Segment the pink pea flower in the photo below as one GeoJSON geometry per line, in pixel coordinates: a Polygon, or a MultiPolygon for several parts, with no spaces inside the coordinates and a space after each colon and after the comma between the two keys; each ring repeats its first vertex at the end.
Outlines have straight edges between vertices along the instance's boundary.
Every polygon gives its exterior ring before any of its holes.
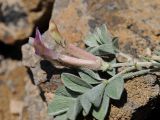
{"type": "MultiPolygon", "coordinates": [[[[82,49],[77,47],[72,44],[66,43],[65,46],[61,46],[61,49],[63,49],[63,52],[59,52],[50,48],[46,47],[43,40],[42,36],[40,32],[37,27],[36,31],[35,38],[30,37],[29,42],[35,49],[35,53],[43,58],[53,62],[54,61],[55,61],[62,64],[64,66],[83,68],[88,68],[94,70],[102,70],[104,62],[103,61],[100,57],[94,55],[82,49]]],[[[59,45],[58,43],[57,45],[59,45]]]]}

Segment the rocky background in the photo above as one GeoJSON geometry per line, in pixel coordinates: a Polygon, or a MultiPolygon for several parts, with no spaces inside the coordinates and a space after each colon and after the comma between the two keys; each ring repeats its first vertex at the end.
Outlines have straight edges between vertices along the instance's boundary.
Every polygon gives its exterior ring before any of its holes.
{"type": "MultiPolygon", "coordinates": [[[[0,120],[51,120],[52,118],[48,116],[46,111],[47,107],[44,96],[54,91],[57,86],[54,81],[56,78],[52,75],[56,72],[50,64],[45,61],[40,62],[40,58],[35,57],[32,49],[27,43],[26,45],[29,36],[33,36],[35,27],[38,26],[41,32],[44,32],[48,27],[48,23],[50,18],[54,19],[61,33],[67,40],[76,44],[81,47],[84,46],[83,41],[86,35],[90,32],[92,32],[95,27],[105,23],[110,31],[113,35],[119,37],[120,45],[120,49],[124,52],[130,54],[136,58],[142,55],[150,54],[150,51],[156,49],[156,45],[160,45],[160,0],[83,0],[10,0],[0,0],[0,62],[0,120]],[[38,87],[34,85],[36,80],[45,82],[38,87]],[[30,66],[32,63],[33,70],[25,66],[30,66]],[[43,65],[50,70],[44,69],[43,65]],[[22,60],[22,51],[23,53],[23,63],[22,60]]],[[[112,105],[110,109],[109,117],[106,119],[115,120],[143,120],[160,119],[159,115],[160,111],[159,80],[159,73],[151,75],[147,75],[139,77],[126,81],[124,94],[121,101],[112,101],[112,105]]]]}

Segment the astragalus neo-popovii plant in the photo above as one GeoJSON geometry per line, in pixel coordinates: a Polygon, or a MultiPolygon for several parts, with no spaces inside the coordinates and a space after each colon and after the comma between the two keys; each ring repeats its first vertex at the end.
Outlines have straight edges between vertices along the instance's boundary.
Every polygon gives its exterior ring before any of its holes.
{"type": "Polygon", "coordinates": [[[76,68],[78,74],[64,73],[61,74],[61,79],[63,83],[63,86],[60,86],[56,91],[53,99],[48,105],[48,111],[49,115],[53,115],[55,118],[55,120],[75,120],[79,114],[83,115],[84,117],[89,114],[93,116],[93,118],[100,120],[104,120],[108,111],[109,104],[111,99],[120,99],[124,88],[124,79],[126,79],[148,73],[150,72],[159,70],[160,66],[160,53],[158,50],[155,55],[149,56],[145,59],[133,60],[130,56],[123,53],[118,50],[118,40],[116,37],[112,37],[108,31],[105,25],[103,25],[95,30],[92,34],[89,34],[86,38],[85,43],[87,47],[86,50],[79,48],[72,44],[67,42],[60,34],[56,26],[52,20],[49,26],[48,32],[42,35],[41,34],[37,27],[35,38],[30,38],[29,43],[33,45],[35,49],[35,53],[43,58],[48,60],[54,64],[55,66],[60,65],[64,67],[68,67],[71,69],[76,68]],[[54,41],[54,48],[50,48],[45,45],[43,39],[49,39],[54,41]],[[127,58],[129,62],[122,63],[118,63],[116,58],[117,54],[127,58]],[[102,77],[98,74],[101,72],[106,73],[107,78],[102,77]],[[116,68],[120,67],[124,68],[120,73],[116,72],[116,68]]]}

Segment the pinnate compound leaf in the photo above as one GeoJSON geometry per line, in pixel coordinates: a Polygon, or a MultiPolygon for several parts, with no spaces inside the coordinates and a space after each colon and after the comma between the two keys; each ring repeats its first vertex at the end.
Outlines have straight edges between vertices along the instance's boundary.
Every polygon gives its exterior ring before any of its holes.
{"type": "Polygon", "coordinates": [[[119,99],[120,99],[122,93],[124,88],[124,80],[122,76],[116,78],[115,79],[108,83],[105,89],[106,93],[110,98],[118,100],[119,99]]]}
{"type": "Polygon", "coordinates": [[[54,120],[67,120],[67,115],[68,114],[64,113],[62,114],[61,114],[55,117],[54,120]]]}
{"type": "Polygon", "coordinates": [[[82,108],[81,103],[80,105],[80,100],[77,98],[74,104],[71,105],[67,113],[67,118],[70,120],[76,120],[77,115],[81,112],[82,108]]]}
{"type": "Polygon", "coordinates": [[[83,114],[84,116],[88,115],[89,112],[91,108],[92,103],[95,107],[99,107],[102,99],[105,87],[105,84],[103,83],[100,84],[94,87],[82,95],[80,97],[80,101],[83,108],[83,114]]]}
{"type": "Polygon", "coordinates": [[[74,98],[79,96],[80,94],[76,92],[72,91],[64,86],[60,86],[60,88],[59,86],[55,92],[56,95],[64,96],[69,97],[74,97],[74,98]]]}
{"type": "Polygon", "coordinates": [[[48,113],[49,115],[53,115],[54,116],[59,115],[68,111],[69,107],[73,104],[74,104],[76,99],[75,98],[67,97],[63,96],[55,95],[53,100],[50,104],[49,102],[48,109],[48,113]]]}
{"type": "MultiPolygon", "coordinates": [[[[105,71],[112,76],[114,76],[116,73],[116,68],[113,68],[113,69],[105,71]]],[[[112,64],[116,63],[116,58],[113,59],[113,60],[108,63],[112,64]]]]}
{"type": "Polygon", "coordinates": [[[85,40],[85,44],[90,47],[94,47],[99,46],[99,45],[96,39],[93,34],[89,34],[86,38],[85,40]]]}
{"type": "Polygon", "coordinates": [[[90,76],[95,79],[101,81],[102,79],[100,77],[98,73],[96,73],[89,69],[85,68],[86,69],[81,69],[82,71],[90,76]]]}
{"type": "Polygon", "coordinates": [[[89,47],[87,50],[95,55],[100,56],[105,56],[109,54],[111,54],[115,55],[115,50],[117,46],[117,40],[114,39],[114,41],[112,41],[113,38],[107,29],[106,25],[102,25],[101,27],[97,28],[96,28],[95,32],[90,35],[89,36],[86,43],[89,47]],[[98,42],[95,42],[96,41],[98,42]]]}
{"type": "Polygon", "coordinates": [[[91,53],[91,50],[95,47],[88,47],[87,46],[86,51],[91,53]]]}
{"type": "Polygon", "coordinates": [[[87,98],[86,94],[82,95],[80,98],[80,102],[83,108],[83,114],[84,116],[88,115],[88,114],[90,110],[92,105],[87,98]]]}
{"type": "Polygon", "coordinates": [[[92,86],[86,82],[84,81],[80,78],[74,75],[67,73],[63,73],[61,76],[62,79],[65,86],[66,87],[71,90],[76,92],[83,93],[87,91],[92,88],[92,86]]]}
{"type": "Polygon", "coordinates": [[[90,52],[94,54],[94,55],[101,56],[105,56],[111,54],[115,54],[114,50],[112,45],[108,44],[103,44],[97,47],[95,47],[88,52],[90,52]]]}
{"type": "Polygon", "coordinates": [[[94,87],[90,90],[83,94],[84,95],[86,96],[90,103],[91,102],[95,107],[99,107],[99,106],[101,102],[104,91],[105,85],[106,84],[102,83],[94,87]]]}
{"type": "Polygon", "coordinates": [[[105,24],[104,24],[100,27],[101,35],[103,39],[100,40],[105,44],[112,44],[112,39],[113,39],[107,28],[105,24]]]}
{"type": "MultiPolygon", "coordinates": [[[[108,112],[108,107],[109,107],[109,100],[110,100],[106,93],[105,92],[102,100],[102,102],[99,108],[95,108],[95,109],[94,108],[92,114],[97,120],[104,120],[107,113],[108,112]]],[[[105,91],[106,92],[106,91],[105,91]]]]}
{"type": "Polygon", "coordinates": [[[102,31],[101,30],[102,26],[98,28],[97,26],[96,31],[97,35],[99,38],[99,40],[102,45],[104,43],[103,40],[104,39],[102,35],[102,31]]]}
{"type": "Polygon", "coordinates": [[[100,83],[101,79],[102,80],[99,76],[99,75],[95,73],[91,70],[87,69],[83,69],[83,70],[79,72],[80,77],[85,81],[90,84],[96,84],[100,83]]]}
{"type": "Polygon", "coordinates": [[[92,35],[93,35],[96,40],[99,44],[103,44],[97,32],[97,28],[92,35]]]}

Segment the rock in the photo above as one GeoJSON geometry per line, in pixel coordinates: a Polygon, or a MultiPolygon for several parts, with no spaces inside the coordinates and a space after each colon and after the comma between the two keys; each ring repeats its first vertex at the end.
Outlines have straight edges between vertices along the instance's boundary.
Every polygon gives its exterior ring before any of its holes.
{"type": "Polygon", "coordinates": [[[45,102],[42,99],[40,95],[41,94],[42,94],[38,87],[32,84],[27,72],[27,69],[22,65],[22,61],[20,61],[9,59],[4,59],[2,56],[2,58],[0,61],[0,92],[1,90],[0,97],[1,97],[0,102],[0,120],[8,120],[12,119],[15,120],[19,119],[30,120],[50,120],[49,116],[47,114],[47,106],[45,102]]]}
{"type": "Polygon", "coordinates": [[[16,86],[14,82],[12,81],[14,80],[7,80],[6,84],[7,84],[8,87],[12,93],[16,93],[16,86]]]}
{"type": "Polygon", "coordinates": [[[25,84],[24,79],[26,79],[27,75],[27,74],[26,70],[24,66],[22,66],[21,61],[14,61],[10,59],[3,59],[0,63],[4,64],[1,66],[0,64],[0,70],[1,68],[3,69],[2,71],[4,72],[0,73],[0,92],[1,90],[0,97],[1,97],[0,102],[0,119],[3,120],[9,119],[7,120],[14,119],[21,119],[22,116],[24,120],[28,120],[27,119],[28,114],[24,107],[23,111],[21,111],[23,107],[23,105],[21,105],[26,103],[23,100],[25,95],[24,88],[25,84]],[[22,114],[20,113],[23,112],[22,114]],[[17,107],[18,105],[18,109],[17,107]]]}
{"type": "Polygon", "coordinates": [[[64,37],[66,39],[71,42],[73,42],[79,45],[82,44],[82,40],[83,40],[85,35],[88,33],[89,29],[88,22],[91,17],[88,13],[87,8],[87,4],[79,0],[71,1],[73,0],[63,0],[63,2],[56,0],[54,6],[53,12],[52,13],[52,17],[57,25],[60,31],[60,32],[64,37]]]}
{"type": "Polygon", "coordinates": [[[47,106],[45,102],[43,100],[41,95],[40,97],[41,92],[37,86],[33,85],[31,81],[29,79],[26,81],[25,92],[26,90],[25,103],[26,104],[29,117],[29,120],[53,120],[50,118],[51,117],[47,115],[47,106]]]}
{"type": "Polygon", "coordinates": [[[30,67],[33,67],[37,65],[41,58],[39,56],[35,55],[33,54],[35,54],[35,50],[34,49],[31,45],[27,44],[23,46],[22,47],[22,52],[25,54],[22,55],[23,61],[22,60],[23,65],[30,67]]]}
{"type": "Polygon", "coordinates": [[[13,114],[17,114],[21,115],[23,111],[24,107],[24,102],[22,101],[15,100],[11,100],[10,103],[10,112],[13,114]]]}
{"type": "Polygon", "coordinates": [[[40,68],[40,64],[41,58],[39,56],[35,55],[35,53],[34,49],[31,45],[27,44],[23,46],[22,45],[23,58],[23,62],[22,60],[23,65],[27,66],[29,68],[28,70],[32,79],[33,79],[34,84],[38,85],[39,84],[42,82],[46,81],[46,75],[44,71],[40,68]]]}
{"type": "Polygon", "coordinates": [[[38,0],[32,0],[32,2],[29,0],[0,0],[0,30],[1,28],[0,36],[0,40],[4,42],[5,43],[9,44],[13,43],[18,40],[23,40],[27,38],[32,34],[33,28],[37,25],[41,24],[41,22],[46,23],[46,24],[41,25],[40,28],[45,27],[46,27],[50,17],[53,4],[54,1],[52,0],[44,0],[46,1],[38,0]]]}
{"type": "Polygon", "coordinates": [[[10,72],[14,70],[16,68],[23,65],[22,64],[19,60],[18,63],[16,60],[6,59],[4,61],[4,59],[0,61],[0,75],[4,74],[4,73],[8,75],[9,73],[10,72]],[[8,66],[9,66],[9,67],[8,68],[8,66]]]}

